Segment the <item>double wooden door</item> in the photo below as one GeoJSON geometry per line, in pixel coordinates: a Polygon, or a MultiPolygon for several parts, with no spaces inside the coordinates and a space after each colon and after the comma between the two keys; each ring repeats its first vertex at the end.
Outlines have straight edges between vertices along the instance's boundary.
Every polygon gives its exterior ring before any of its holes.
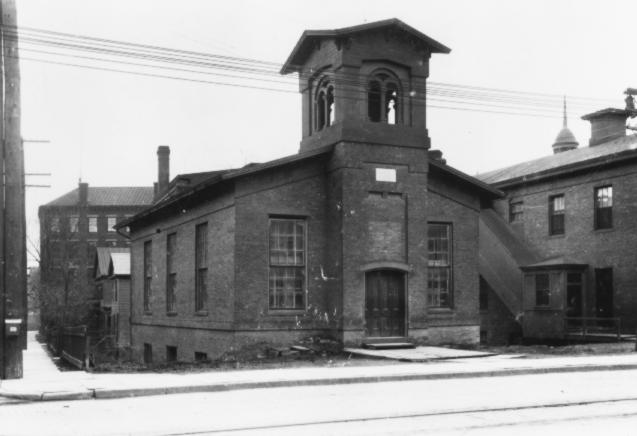
{"type": "Polygon", "coordinates": [[[366,273],[366,297],[365,301],[366,335],[371,337],[405,336],[405,276],[403,272],[392,270],[377,270],[366,273]]]}

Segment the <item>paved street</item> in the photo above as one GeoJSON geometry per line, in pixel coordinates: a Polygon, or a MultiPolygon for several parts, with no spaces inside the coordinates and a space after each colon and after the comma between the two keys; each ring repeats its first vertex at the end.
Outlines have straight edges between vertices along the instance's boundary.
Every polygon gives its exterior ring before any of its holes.
{"type": "Polygon", "coordinates": [[[133,434],[159,435],[180,434],[316,434],[497,434],[537,434],[541,431],[569,434],[634,434],[633,428],[637,425],[637,370],[611,371],[395,382],[247,390],[225,392],[185,394],[106,400],[65,401],[12,404],[0,405],[0,435],[110,435],[133,434]]]}

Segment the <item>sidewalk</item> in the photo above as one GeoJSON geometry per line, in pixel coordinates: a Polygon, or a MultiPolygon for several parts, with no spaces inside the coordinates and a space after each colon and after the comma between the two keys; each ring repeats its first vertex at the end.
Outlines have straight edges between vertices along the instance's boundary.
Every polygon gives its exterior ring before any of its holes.
{"type": "Polygon", "coordinates": [[[637,353],[572,357],[538,358],[517,358],[505,355],[476,358],[457,359],[424,363],[397,363],[393,365],[332,367],[313,367],[257,370],[216,371],[192,373],[160,373],[100,374],[77,371],[60,372],[49,359],[42,345],[32,340],[25,354],[24,379],[0,381],[0,396],[25,400],[67,400],[101,398],[113,398],[180,393],[224,391],[242,389],[395,381],[500,376],[564,372],[637,369],[637,353]]]}

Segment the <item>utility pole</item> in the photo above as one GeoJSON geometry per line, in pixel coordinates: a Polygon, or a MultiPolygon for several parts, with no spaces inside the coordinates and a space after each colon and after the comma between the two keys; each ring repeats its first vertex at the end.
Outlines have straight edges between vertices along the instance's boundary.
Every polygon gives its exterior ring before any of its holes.
{"type": "Polygon", "coordinates": [[[18,56],[17,19],[15,0],[0,0],[0,17],[2,52],[2,68],[4,87],[2,94],[2,135],[4,175],[2,186],[4,207],[0,219],[2,238],[0,250],[0,263],[2,267],[1,280],[3,301],[0,316],[2,320],[2,373],[0,377],[8,379],[23,377],[23,364],[22,351],[26,346],[26,234],[24,156],[20,122],[20,80],[18,56]]]}

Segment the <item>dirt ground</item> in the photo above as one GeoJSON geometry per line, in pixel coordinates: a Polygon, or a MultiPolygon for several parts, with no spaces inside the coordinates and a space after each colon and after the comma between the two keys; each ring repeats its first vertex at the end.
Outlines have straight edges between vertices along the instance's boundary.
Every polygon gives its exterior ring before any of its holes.
{"type": "Polygon", "coordinates": [[[592,343],[564,345],[522,345],[500,346],[488,346],[477,348],[480,350],[487,351],[499,354],[510,354],[523,355],[528,358],[552,357],[557,355],[568,356],[606,354],[616,354],[631,353],[635,352],[635,342],[619,342],[617,343],[592,343]]]}
{"type": "MultiPolygon", "coordinates": [[[[325,349],[319,349],[300,352],[283,348],[278,349],[265,349],[258,353],[236,353],[214,361],[198,362],[183,362],[161,363],[149,365],[132,362],[115,362],[102,364],[92,370],[96,372],[201,372],[216,370],[266,369],[308,367],[338,367],[384,365],[400,365],[405,363],[399,361],[387,359],[361,358],[342,352],[335,348],[325,349]]],[[[498,354],[515,355],[519,358],[545,358],[557,356],[569,356],[603,354],[619,354],[635,352],[635,342],[621,342],[619,343],[594,343],[556,346],[544,345],[481,346],[475,349],[482,351],[486,351],[498,354]]]]}

